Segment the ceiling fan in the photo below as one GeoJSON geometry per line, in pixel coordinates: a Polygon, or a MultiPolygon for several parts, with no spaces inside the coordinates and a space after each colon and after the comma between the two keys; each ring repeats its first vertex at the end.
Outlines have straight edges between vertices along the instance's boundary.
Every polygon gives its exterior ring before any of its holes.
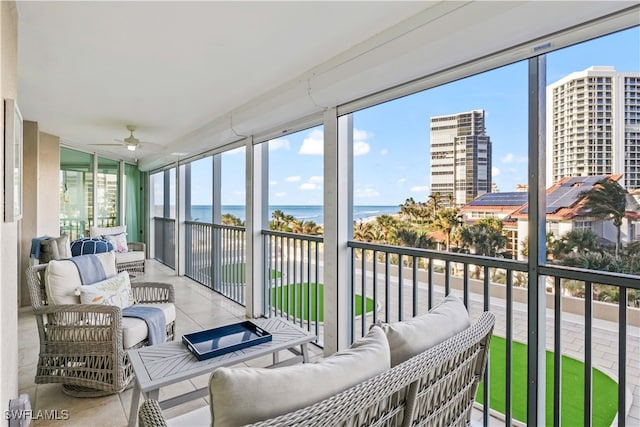
{"type": "Polygon", "coordinates": [[[95,144],[89,144],[96,146],[122,146],[126,147],[130,151],[136,151],[136,149],[144,145],[145,147],[150,146],[159,146],[153,143],[144,141],[142,142],[132,134],[137,128],[133,125],[126,125],[126,129],[130,132],[129,136],[123,139],[114,139],[118,143],[95,144]]]}

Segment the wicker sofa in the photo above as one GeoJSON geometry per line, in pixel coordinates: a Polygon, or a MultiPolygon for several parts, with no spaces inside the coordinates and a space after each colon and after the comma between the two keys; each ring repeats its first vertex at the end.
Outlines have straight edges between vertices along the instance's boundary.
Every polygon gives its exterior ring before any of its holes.
{"type": "MultiPolygon", "coordinates": [[[[57,283],[62,283],[66,289],[53,289],[53,271],[63,271],[60,266],[66,263],[63,269],[69,268],[70,260],[53,260],[47,264],[34,265],[27,269],[27,278],[31,300],[39,335],[40,346],[35,378],[36,384],[53,383],[63,384],[63,393],[76,397],[96,397],[120,392],[128,387],[134,376],[126,350],[148,345],[148,331],[144,320],[128,317],[123,318],[121,308],[113,305],[91,304],[80,304],[80,297],[73,293],[74,281],[80,282],[77,270],[73,275],[55,276],[57,283]]],[[[175,294],[172,284],[148,282],[131,283],[131,296],[137,304],[154,306],[162,309],[165,315],[167,340],[173,340],[175,325],[175,294]]],[[[108,277],[116,274],[115,253],[97,254],[103,264],[108,277]]]]}
{"type": "MultiPolygon", "coordinates": [[[[367,426],[371,425],[398,426],[432,425],[443,426],[469,425],[478,383],[485,370],[489,343],[495,320],[493,313],[485,312],[475,323],[428,349],[420,352],[370,378],[315,403],[253,424],[243,422],[247,419],[245,414],[239,414],[237,419],[231,422],[227,414],[219,416],[218,412],[228,412],[229,408],[221,407],[226,394],[230,394],[226,401],[237,413],[254,411],[251,404],[232,387],[223,388],[216,385],[216,371],[210,376],[210,396],[211,408],[206,407],[167,421],[163,418],[159,403],[152,399],[144,402],[138,414],[139,427],[175,425],[235,425],[248,424],[261,427],[270,426],[367,426]]],[[[316,386],[315,378],[299,384],[292,382],[287,386],[293,394],[313,393],[316,386]]],[[[266,402],[273,402],[281,391],[275,388],[264,398],[266,402]]],[[[255,381],[247,384],[251,400],[257,398],[250,389],[256,387],[255,381]]],[[[388,347],[392,353],[408,349],[388,347]]],[[[438,333],[436,329],[421,331],[424,334],[438,333]]],[[[393,338],[388,335],[390,345],[396,345],[393,338]]]]}

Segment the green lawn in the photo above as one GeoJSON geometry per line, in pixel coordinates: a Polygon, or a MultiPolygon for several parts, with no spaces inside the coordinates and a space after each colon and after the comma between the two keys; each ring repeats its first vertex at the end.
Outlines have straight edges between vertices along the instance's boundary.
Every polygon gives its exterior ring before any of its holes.
{"type": "MultiPolygon", "coordinates": [[[[311,318],[311,322],[316,321],[316,293],[318,297],[318,307],[320,314],[317,320],[323,322],[324,304],[324,288],[322,284],[317,285],[312,282],[310,286],[306,283],[300,284],[279,286],[271,290],[271,295],[272,299],[271,304],[279,310],[282,309],[286,313],[293,315],[297,318],[303,318],[305,321],[309,319],[308,312],[309,302],[310,300],[311,318]],[[294,304],[294,296],[299,304],[294,304]],[[291,313],[295,306],[295,314],[291,313]]],[[[355,294],[356,306],[356,316],[362,315],[362,295],[355,294]]],[[[366,298],[366,313],[374,312],[374,303],[372,299],[366,298]]]]}
{"type": "MultiPolygon", "coordinates": [[[[562,356],[562,387],[561,424],[569,426],[583,424],[584,404],[583,400],[584,380],[584,363],[569,357],[562,356]]],[[[610,426],[617,412],[617,383],[608,376],[594,368],[592,372],[593,381],[592,404],[593,426],[610,426]]],[[[512,414],[515,420],[526,422],[526,409],[527,401],[526,384],[527,362],[527,346],[521,343],[513,342],[512,347],[512,414]]],[[[504,338],[492,336],[490,347],[490,384],[491,408],[501,413],[505,414],[505,386],[506,366],[505,362],[506,342],[504,338]]],[[[553,362],[553,353],[547,350],[546,361],[546,425],[553,425],[553,383],[554,379],[553,362]]],[[[484,400],[481,383],[477,396],[477,401],[483,404],[484,400]]]]}

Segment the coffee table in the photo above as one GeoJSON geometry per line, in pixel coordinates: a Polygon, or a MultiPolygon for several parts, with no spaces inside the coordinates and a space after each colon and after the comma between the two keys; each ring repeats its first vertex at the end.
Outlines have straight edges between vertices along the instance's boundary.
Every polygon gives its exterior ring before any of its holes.
{"type": "MultiPolygon", "coordinates": [[[[210,373],[218,367],[230,366],[266,355],[273,354],[273,366],[301,361],[305,363],[309,361],[307,344],[315,340],[315,335],[279,317],[254,319],[254,323],[272,334],[272,340],[261,344],[200,361],[191,353],[181,341],[174,341],[152,346],[144,347],[127,351],[136,377],[132,398],[128,426],[133,427],[136,423],[141,393],[148,399],[158,400],[160,388],[205,374],[210,373]],[[278,351],[288,350],[297,356],[279,364],[278,351]]],[[[162,409],[172,407],[190,400],[199,398],[207,395],[209,389],[205,387],[159,402],[162,409]]]]}

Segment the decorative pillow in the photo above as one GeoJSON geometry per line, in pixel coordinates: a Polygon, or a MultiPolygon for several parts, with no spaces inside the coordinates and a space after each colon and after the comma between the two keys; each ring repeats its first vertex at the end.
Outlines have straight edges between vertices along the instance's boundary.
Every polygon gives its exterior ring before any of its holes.
{"type": "MultiPolygon", "coordinates": [[[[81,286],[81,282],[77,267],[72,261],[65,259],[63,260],[53,260],[48,263],[44,276],[46,293],[48,302],[53,305],[66,304],[80,304],[80,297],[75,294],[76,289],[81,286]]],[[[111,277],[117,275],[116,260],[116,256],[114,252],[98,253],[96,255],[102,264],[107,277],[111,277]]]]}
{"type": "Polygon", "coordinates": [[[111,243],[116,253],[124,253],[128,252],[126,233],[125,232],[119,234],[113,235],[106,235],[102,236],[103,238],[111,243]]]}
{"type": "Polygon", "coordinates": [[[109,252],[114,250],[113,244],[107,240],[102,238],[81,238],[71,243],[71,255],[76,256],[88,254],[95,254],[100,253],[109,252]]]}
{"type": "Polygon", "coordinates": [[[388,324],[382,324],[381,326],[387,337],[391,353],[391,367],[395,366],[428,349],[444,341],[459,332],[469,327],[470,323],[466,308],[460,299],[453,295],[448,295],[443,302],[430,310],[427,314],[404,321],[388,324]]]}
{"type": "Polygon", "coordinates": [[[214,427],[243,425],[274,417],[311,405],[364,381],[388,369],[390,363],[388,343],[382,330],[378,327],[373,327],[365,337],[357,341],[347,350],[339,352],[316,363],[309,363],[272,369],[258,368],[219,368],[212,373],[209,384],[211,413],[214,427]]]}
{"type": "Polygon", "coordinates": [[[122,233],[126,233],[126,226],[104,227],[95,227],[91,226],[89,230],[89,237],[100,237],[106,235],[114,235],[122,233]]]}
{"type": "Polygon", "coordinates": [[[131,294],[131,287],[129,275],[127,271],[122,271],[121,273],[102,281],[89,285],[79,286],[77,289],[82,304],[91,304],[114,305],[123,308],[130,306],[132,302],[130,298],[131,294]]]}

